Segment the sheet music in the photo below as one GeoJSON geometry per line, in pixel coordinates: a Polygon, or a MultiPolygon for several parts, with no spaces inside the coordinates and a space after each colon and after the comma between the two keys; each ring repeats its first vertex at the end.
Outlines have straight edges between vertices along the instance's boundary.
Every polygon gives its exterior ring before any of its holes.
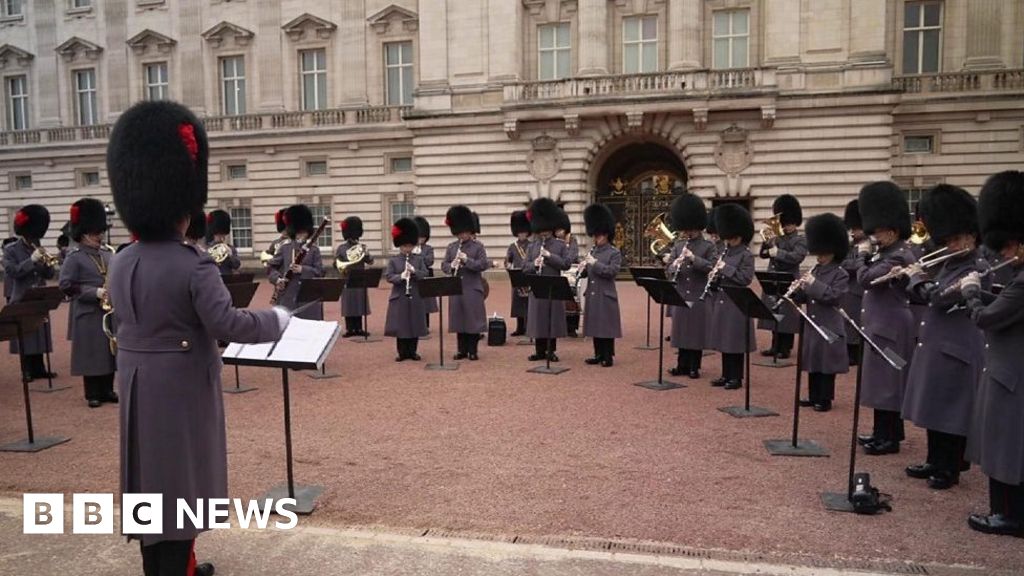
{"type": "Polygon", "coordinates": [[[285,331],[277,342],[253,344],[230,343],[223,353],[223,357],[246,360],[256,360],[274,362],[298,362],[319,364],[336,342],[340,327],[336,321],[325,322],[292,317],[285,331]]]}

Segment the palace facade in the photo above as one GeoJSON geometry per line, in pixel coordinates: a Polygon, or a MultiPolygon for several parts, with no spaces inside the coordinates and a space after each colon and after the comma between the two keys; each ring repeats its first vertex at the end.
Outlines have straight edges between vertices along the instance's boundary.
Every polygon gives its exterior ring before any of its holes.
{"type": "MultiPolygon", "coordinates": [[[[390,251],[390,222],[416,212],[432,221],[439,246],[444,243],[443,213],[452,203],[467,203],[481,215],[483,240],[499,258],[508,242],[508,214],[541,195],[563,202],[582,233],[582,208],[596,199],[610,204],[622,220],[620,244],[634,262],[647,252],[642,229],[683,189],[699,194],[710,203],[741,202],[765,219],[779,193],[797,194],[808,213],[839,211],[866,181],[890,178],[903,185],[912,204],[925,188],[943,181],[977,192],[985,177],[999,170],[1024,167],[1024,3],[1015,0],[88,0],[0,0],[0,76],[4,111],[0,123],[0,226],[10,230],[13,211],[27,202],[45,203],[53,214],[50,243],[78,196],[110,200],[104,160],[106,138],[119,113],[140,99],[174,99],[202,116],[212,141],[210,208],[223,207],[234,215],[234,243],[252,259],[276,236],[272,215],[280,207],[302,201],[336,222],[352,214],[363,218],[371,250],[390,251]]],[[[339,243],[337,227],[323,245],[339,243]]],[[[118,225],[113,242],[128,237],[118,225]]]]}

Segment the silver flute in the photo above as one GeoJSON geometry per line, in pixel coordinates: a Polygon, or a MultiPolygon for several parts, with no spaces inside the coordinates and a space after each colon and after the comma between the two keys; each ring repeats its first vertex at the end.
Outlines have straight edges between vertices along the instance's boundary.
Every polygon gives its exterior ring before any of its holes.
{"type": "MultiPolygon", "coordinates": [[[[1002,268],[1016,263],[1019,259],[1017,256],[982,271],[978,273],[979,280],[980,279],[988,276],[1002,268]]],[[[961,291],[961,283],[966,276],[960,278],[953,284],[943,290],[940,294],[943,297],[949,296],[961,291]]]]}

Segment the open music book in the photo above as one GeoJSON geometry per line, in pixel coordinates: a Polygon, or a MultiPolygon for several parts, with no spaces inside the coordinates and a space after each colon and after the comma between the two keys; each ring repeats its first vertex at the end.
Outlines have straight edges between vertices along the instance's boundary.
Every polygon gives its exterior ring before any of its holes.
{"type": "Polygon", "coordinates": [[[222,356],[227,364],[242,364],[293,367],[306,367],[319,369],[339,337],[340,330],[337,321],[318,321],[292,317],[285,331],[278,341],[258,344],[249,344],[229,343],[222,356]]]}

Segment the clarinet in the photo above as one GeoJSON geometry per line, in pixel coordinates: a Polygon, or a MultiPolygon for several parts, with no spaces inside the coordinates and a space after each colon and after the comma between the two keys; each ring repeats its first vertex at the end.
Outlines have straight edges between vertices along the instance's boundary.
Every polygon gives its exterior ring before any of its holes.
{"type": "Polygon", "coordinates": [[[719,266],[724,262],[725,251],[719,257],[711,271],[708,275],[708,279],[701,295],[698,300],[700,301],[704,301],[710,292],[713,284],[716,281],[719,274],[719,266]]]}
{"type": "MultiPolygon", "coordinates": [[[[674,263],[670,280],[674,283],[679,273],[681,267],[681,263],[674,263]]],[[[683,242],[681,252],[687,249],[690,238],[685,238],[683,242]]]]}
{"type": "Polygon", "coordinates": [[[536,274],[542,274],[544,263],[544,257],[542,253],[545,248],[545,240],[541,239],[540,244],[540,249],[539,253],[540,263],[536,267],[536,274]]]}
{"type": "Polygon", "coordinates": [[[409,274],[409,255],[407,254],[405,258],[405,271],[407,275],[405,279],[405,294],[406,298],[412,298],[411,289],[411,274],[409,274]]]}
{"type": "Polygon", "coordinates": [[[457,276],[461,268],[461,259],[457,256],[462,252],[463,242],[460,240],[458,248],[453,262],[451,266],[451,276],[457,276]]]}
{"type": "MultiPolygon", "coordinates": [[[[323,232],[331,220],[325,217],[317,229],[300,247],[297,252],[293,253],[293,264],[297,264],[301,265],[310,250],[316,243],[319,237],[323,232]]],[[[289,268],[284,277],[282,282],[276,284],[270,303],[276,306],[289,284],[295,275],[293,271],[289,268]]]]}

